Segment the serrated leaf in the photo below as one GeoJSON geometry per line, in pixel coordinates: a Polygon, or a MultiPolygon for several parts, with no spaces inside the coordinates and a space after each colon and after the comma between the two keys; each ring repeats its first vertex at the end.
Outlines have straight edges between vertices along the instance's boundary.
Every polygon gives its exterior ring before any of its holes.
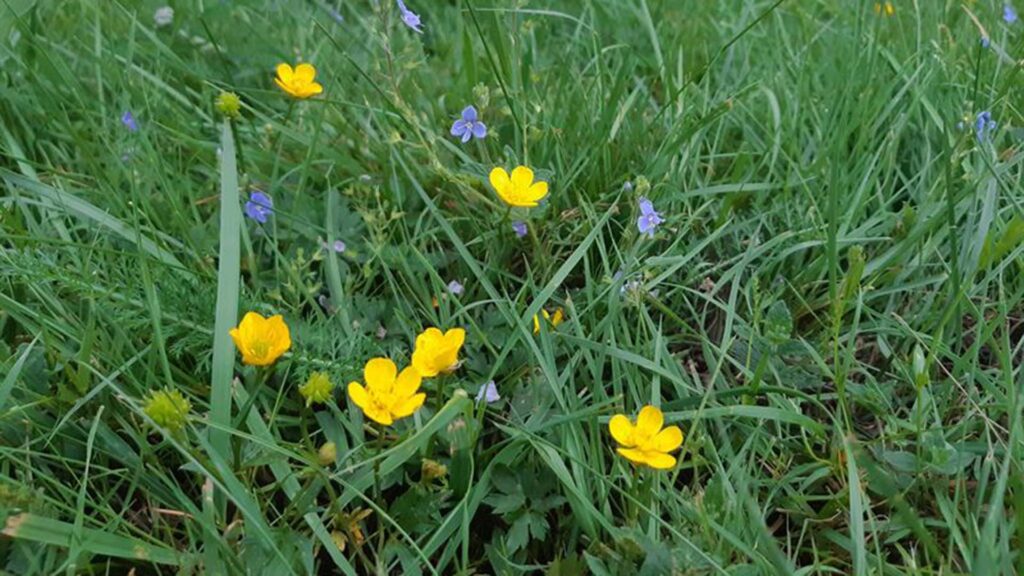
{"type": "Polygon", "coordinates": [[[526,507],[526,498],[521,494],[496,494],[486,498],[485,502],[492,507],[495,513],[503,516],[507,516],[511,513],[519,511],[526,507]]]}
{"type": "Polygon", "coordinates": [[[548,532],[549,526],[546,518],[537,513],[529,512],[524,515],[528,518],[530,533],[533,539],[538,540],[542,540],[546,538],[548,532]]]}
{"type": "Polygon", "coordinates": [[[792,315],[788,307],[784,301],[776,300],[769,308],[765,318],[765,335],[770,342],[775,345],[781,344],[789,340],[792,334],[793,328],[793,320],[792,315]]]}
{"type": "Polygon", "coordinates": [[[506,544],[510,552],[515,552],[525,547],[529,541],[529,521],[528,514],[522,514],[513,522],[506,536],[506,544]]]}

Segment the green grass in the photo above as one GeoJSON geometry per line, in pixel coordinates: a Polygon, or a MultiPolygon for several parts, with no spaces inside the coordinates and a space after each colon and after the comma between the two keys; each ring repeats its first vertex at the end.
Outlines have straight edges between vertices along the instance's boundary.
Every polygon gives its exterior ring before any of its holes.
{"type": "Polygon", "coordinates": [[[0,515],[0,570],[12,574],[528,574],[935,575],[1024,573],[1024,442],[1020,396],[1024,316],[1021,92],[1024,24],[1004,24],[1001,0],[899,0],[893,17],[875,14],[873,3],[842,0],[406,0],[424,20],[425,35],[407,29],[393,1],[174,0],[174,24],[155,27],[152,2],[8,0],[0,4],[0,515]],[[426,382],[426,407],[381,435],[344,393],[372,356],[408,365],[416,335],[427,326],[467,328],[464,364],[451,376],[426,382]],[[616,454],[607,421],[654,403],[686,434],[677,467],[664,473],[637,469],[616,454]],[[248,310],[285,316],[295,344],[269,371],[243,366],[226,332],[248,310]],[[552,188],[542,207],[508,212],[486,181],[491,167],[529,164],[552,188]],[[271,81],[277,62],[314,62],[326,93],[308,101],[291,101],[271,81]],[[193,405],[183,431],[162,430],[142,409],[148,392],[178,389],[193,405]],[[464,106],[473,103],[489,127],[488,138],[463,145],[447,131],[464,106]],[[337,386],[334,402],[308,408],[297,389],[316,370],[327,370],[337,386]],[[274,197],[274,215],[261,227],[238,210],[255,188],[274,197]],[[667,218],[652,240],[635,227],[642,194],[667,218]],[[242,118],[226,124],[213,106],[222,89],[242,96],[242,118]],[[565,308],[567,322],[533,335],[533,314],[565,308]],[[503,400],[487,407],[472,401],[481,385],[494,378],[503,400]],[[978,141],[973,119],[988,109],[999,127],[978,141]],[[530,236],[516,239],[509,219],[527,219],[530,236]],[[326,441],[337,445],[333,463],[317,456],[326,441]],[[131,133],[119,120],[128,109],[141,129],[131,133]],[[445,290],[451,279],[466,285],[460,297],[445,290]],[[344,254],[323,249],[344,240],[344,254]]]}

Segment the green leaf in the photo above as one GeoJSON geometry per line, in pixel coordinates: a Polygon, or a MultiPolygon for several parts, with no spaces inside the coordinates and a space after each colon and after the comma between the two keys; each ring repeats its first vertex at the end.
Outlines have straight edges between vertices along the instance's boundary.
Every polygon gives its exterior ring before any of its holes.
{"type": "Polygon", "coordinates": [[[510,527],[506,535],[506,544],[510,552],[514,552],[519,550],[525,548],[529,541],[529,513],[524,513],[517,517],[510,527]]]}
{"type": "Polygon", "coordinates": [[[514,512],[520,511],[526,507],[526,498],[521,494],[496,494],[485,498],[484,502],[491,506],[495,513],[502,515],[507,515],[514,512]]]}
{"type": "Polygon", "coordinates": [[[789,309],[784,301],[778,299],[770,307],[765,318],[765,335],[772,344],[779,345],[789,340],[791,336],[793,328],[793,319],[789,309]]]}
{"type": "MultiPolygon", "coordinates": [[[[211,380],[211,421],[216,425],[231,426],[231,391],[235,362],[235,350],[229,331],[237,325],[240,276],[241,217],[235,147],[230,121],[224,120],[221,131],[221,149],[220,249],[217,282],[217,295],[211,380]]],[[[222,431],[214,429],[210,431],[210,445],[231,463],[230,437],[222,431]]]]}
{"type": "Polygon", "coordinates": [[[5,527],[0,531],[5,537],[63,547],[71,547],[73,536],[77,536],[78,549],[92,554],[171,565],[181,565],[186,557],[177,551],[137,539],[116,535],[103,530],[82,527],[76,530],[74,525],[57,520],[29,513],[22,513],[7,518],[5,527]]]}

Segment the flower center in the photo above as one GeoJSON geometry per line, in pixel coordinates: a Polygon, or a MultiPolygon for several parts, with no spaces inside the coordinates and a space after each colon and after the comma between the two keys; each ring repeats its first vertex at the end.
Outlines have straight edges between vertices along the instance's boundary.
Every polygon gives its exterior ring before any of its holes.
{"type": "Polygon", "coordinates": [[[267,356],[270,348],[269,342],[262,340],[256,340],[250,344],[249,349],[251,355],[258,358],[263,358],[267,356]]]}

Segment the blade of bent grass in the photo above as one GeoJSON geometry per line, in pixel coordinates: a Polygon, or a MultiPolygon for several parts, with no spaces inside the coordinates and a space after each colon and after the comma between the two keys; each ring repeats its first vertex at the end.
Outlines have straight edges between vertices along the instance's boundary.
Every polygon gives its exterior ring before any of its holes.
{"type": "MultiPolygon", "coordinates": [[[[77,544],[79,549],[94,554],[171,565],[181,565],[184,555],[175,550],[154,545],[144,541],[117,535],[93,528],[81,528],[78,532],[79,538],[77,544]]],[[[0,534],[11,538],[62,547],[69,547],[75,534],[75,527],[69,523],[30,513],[22,513],[8,518],[0,534]]]]}
{"type": "Polygon", "coordinates": [[[24,348],[22,353],[0,385],[0,409],[1,411],[13,388],[15,383],[21,372],[31,352],[39,338],[39,335],[24,348]]]}
{"type": "MultiPolygon", "coordinates": [[[[210,419],[214,425],[231,426],[231,389],[234,364],[234,351],[229,331],[237,322],[240,273],[240,239],[241,217],[235,147],[230,122],[226,120],[222,123],[220,175],[221,193],[220,243],[218,274],[218,282],[211,376],[210,419]]],[[[209,430],[209,447],[230,466],[232,461],[230,437],[227,433],[214,427],[209,430]]],[[[215,557],[217,548],[213,542],[206,542],[207,564],[219,565],[219,561],[215,557]]],[[[222,518],[226,510],[226,501],[221,497],[215,497],[213,504],[222,518]]]]}
{"type": "MultiPolygon", "coordinates": [[[[241,217],[234,141],[229,121],[225,121],[222,126],[222,154],[220,167],[221,191],[220,244],[218,274],[218,282],[213,350],[211,382],[211,419],[213,423],[228,426],[231,421],[231,389],[234,364],[234,351],[229,331],[237,322],[240,275],[240,239],[241,217]]],[[[230,462],[230,440],[228,435],[214,428],[209,434],[211,447],[230,462]]]]}

